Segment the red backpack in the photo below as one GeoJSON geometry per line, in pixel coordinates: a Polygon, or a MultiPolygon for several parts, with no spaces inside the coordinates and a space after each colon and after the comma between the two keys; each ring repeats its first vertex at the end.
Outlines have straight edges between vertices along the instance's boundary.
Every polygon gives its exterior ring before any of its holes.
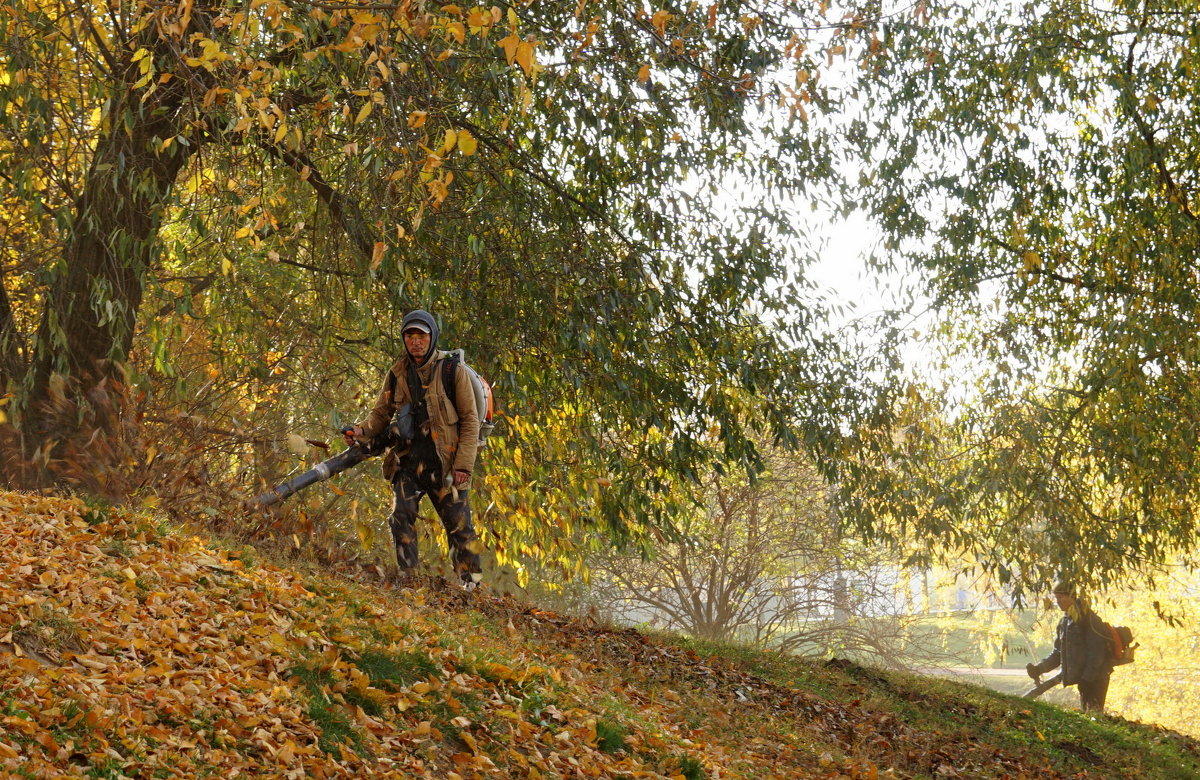
{"type": "Polygon", "coordinates": [[[1131,629],[1123,626],[1114,626],[1106,622],[1102,624],[1107,634],[1107,638],[1111,660],[1114,666],[1131,663],[1135,660],[1134,652],[1138,645],[1134,642],[1131,629]]]}

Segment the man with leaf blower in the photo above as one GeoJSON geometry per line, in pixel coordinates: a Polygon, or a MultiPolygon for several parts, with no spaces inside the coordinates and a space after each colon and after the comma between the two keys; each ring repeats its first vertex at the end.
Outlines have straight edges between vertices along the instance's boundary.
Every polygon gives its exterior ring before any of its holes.
{"type": "Polygon", "coordinates": [[[341,430],[350,445],[384,436],[390,441],[383,463],[383,472],[393,488],[394,504],[389,519],[401,575],[411,574],[418,564],[418,546],[415,522],[421,497],[428,495],[447,533],[453,566],[465,589],[475,588],[481,580],[480,552],[483,548],[472,524],[468,494],[472,471],[480,442],[480,420],[468,367],[459,360],[437,349],[439,329],[434,317],[422,309],[406,314],[401,329],[405,352],[388,371],[376,403],[365,421],[341,430]]]}
{"type": "Polygon", "coordinates": [[[1061,667],[1061,683],[1065,686],[1078,685],[1081,707],[1085,711],[1103,712],[1107,692],[1114,663],[1110,646],[1110,629],[1076,592],[1069,583],[1060,583],[1054,587],[1054,595],[1059,607],[1064,613],[1057,626],[1053,650],[1049,656],[1036,664],[1027,664],[1026,671],[1036,682],[1042,673],[1061,667]]]}

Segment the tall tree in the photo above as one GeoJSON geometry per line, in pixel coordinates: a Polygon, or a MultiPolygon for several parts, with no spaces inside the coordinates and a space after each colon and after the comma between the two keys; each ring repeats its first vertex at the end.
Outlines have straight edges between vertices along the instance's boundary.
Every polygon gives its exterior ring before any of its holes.
{"type": "Polygon", "coordinates": [[[530,587],[540,603],[559,604],[568,611],[600,614],[625,624],[644,624],[710,641],[734,641],[791,654],[849,657],[897,667],[930,666],[958,661],[941,644],[926,615],[912,609],[911,574],[902,569],[896,551],[868,545],[846,534],[831,502],[832,492],[805,456],[773,450],[768,456],[768,469],[751,482],[743,475],[710,475],[704,482],[704,506],[680,521],[681,538],[660,541],[647,551],[615,550],[599,544],[585,556],[589,574],[585,582],[565,582],[544,568],[530,587]]]}
{"type": "Polygon", "coordinates": [[[887,517],[979,553],[1001,577],[1039,589],[1065,571],[1097,586],[1126,569],[1151,569],[1183,548],[1194,561],[1200,413],[1196,368],[1200,232],[1200,133],[1197,129],[1200,16],[1193,4],[1171,0],[1125,0],[1104,4],[1060,0],[1046,4],[1016,2],[919,4],[878,27],[876,44],[860,49],[862,112],[853,120],[854,155],[877,162],[864,173],[857,205],[875,216],[885,231],[886,263],[906,264],[921,273],[941,314],[950,370],[979,381],[966,402],[939,410],[914,396],[905,436],[863,434],[877,453],[843,471],[849,491],[859,486],[861,516],[887,517]]]}

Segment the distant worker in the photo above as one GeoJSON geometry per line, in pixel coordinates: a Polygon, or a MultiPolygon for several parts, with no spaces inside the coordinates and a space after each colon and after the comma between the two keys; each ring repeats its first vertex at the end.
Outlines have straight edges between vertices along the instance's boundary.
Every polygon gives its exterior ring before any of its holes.
{"type": "Polygon", "coordinates": [[[1113,664],[1109,644],[1109,632],[1103,621],[1089,608],[1084,599],[1078,598],[1072,585],[1062,582],[1053,589],[1057,604],[1064,613],[1057,626],[1053,652],[1037,664],[1027,664],[1026,671],[1035,680],[1042,674],[1061,666],[1061,683],[1065,686],[1078,685],[1081,708],[1085,711],[1103,712],[1113,664]]]}
{"type": "Polygon", "coordinates": [[[405,352],[385,375],[382,389],[370,414],[362,423],[342,428],[348,444],[390,434],[392,439],[383,462],[384,477],[390,481],[395,499],[389,521],[401,576],[412,574],[418,563],[418,545],[415,524],[421,497],[428,495],[446,531],[454,570],[466,589],[473,589],[481,581],[480,541],[472,524],[468,490],[479,444],[479,416],[475,405],[473,385],[463,364],[453,365],[452,387],[446,387],[445,352],[437,350],[439,329],[432,315],[421,309],[406,314],[401,329],[405,352]]]}

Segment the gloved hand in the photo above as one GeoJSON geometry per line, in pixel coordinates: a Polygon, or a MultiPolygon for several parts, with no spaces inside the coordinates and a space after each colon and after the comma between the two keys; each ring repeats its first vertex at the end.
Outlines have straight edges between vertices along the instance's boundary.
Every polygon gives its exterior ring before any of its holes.
{"type": "Polygon", "coordinates": [[[346,444],[349,446],[354,445],[356,437],[362,435],[362,430],[359,426],[353,425],[347,425],[342,427],[340,431],[345,438],[346,444]]]}

